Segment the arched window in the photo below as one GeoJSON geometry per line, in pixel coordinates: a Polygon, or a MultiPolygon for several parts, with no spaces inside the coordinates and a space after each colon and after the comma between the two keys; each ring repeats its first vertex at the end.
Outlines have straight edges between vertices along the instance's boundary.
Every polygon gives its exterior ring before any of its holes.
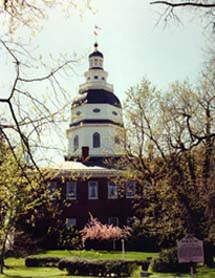
{"type": "Polygon", "coordinates": [[[93,134],[93,148],[100,148],[101,143],[100,134],[97,132],[93,134]]]}
{"type": "Polygon", "coordinates": [[[79,147],[79,137],[77,134],[74,138],[73,147],[75,152],[79,147]]]}
{"type": "Polygon", "coordinates": [[[115,136],[114,140],[115,144],[120,144],[120,138],[117,136],[115,136]]]}

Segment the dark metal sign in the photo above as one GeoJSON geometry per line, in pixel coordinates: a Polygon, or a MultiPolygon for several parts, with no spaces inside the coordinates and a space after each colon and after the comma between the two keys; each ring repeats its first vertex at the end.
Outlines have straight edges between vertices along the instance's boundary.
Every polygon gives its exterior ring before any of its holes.
{"type": "Polygon", "coordinates": [[[195,237],[191,236],[192,235],[188,235],[184,237],[184,238],[177,242],[177,248],[178,262],[181,263],[200,262],[204,262],[204,256],[203,241],[200,240],[195,237]]]}

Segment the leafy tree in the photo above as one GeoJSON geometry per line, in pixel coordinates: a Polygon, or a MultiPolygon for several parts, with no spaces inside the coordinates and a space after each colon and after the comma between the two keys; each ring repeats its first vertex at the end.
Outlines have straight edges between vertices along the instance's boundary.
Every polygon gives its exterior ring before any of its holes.
{"type": "Polygon", "coordinates": [[[203,72],[198,87],[193,87],[187,82],[181,83],[177,82],[171,86],[167,94],[161,94],[146,79],[139,85],[128,90],[125,108],[125,113],[127,117],[128,135],[127,158],[130,162],[128,169],[143,187],[144,198],[136,206],[136,213],[142,224],[143,232],[158,236],[162,244],[175,244],[175,240],[188,233],[193,234],[205,241],[206,264],[213,265],[213,248],[215,241],[213,230],[215,225],[214,218],[214,205],[215,179],[214,175],[215,151],[215,130],[214,126],[215,114],[215,88],[214,84],[215,70],[214,60],[210,59],[207,69],[203,72]]]}
{"type": "MultiPolygon", "coordinates": [[[[25,28],[34,33],[39,30],[42,25],[43,20],[47,18],[52,9],[56,9],[62,12],[70,13],[70,11],[75,9],[82,13],[87,9],[91,9],[90,0],[80,2],[76,0],[62,1],[50,0],[52,1],[41,0],[37,1],[33,0],[28,1],[24,0],[3,0],[0,4],[0,17],[3,26],[1,30],[0,52],[7,67],[3,70],[13,77],[5,82],[11,84],[7,86],[1,85],[0,106],[1,106],[0,119],[0,130],[5,139],[5,142],[13,151],[14,137],[16,142],[19,142],[29,162],[40,171],[35,158],[35,154],[39,149],[41,154],[44,149],[51,148],[41,140],[44,133],[51,129],[56,131],[56,135],[62,133],[57,123],[65,121],[64,113],[66,108],[70,105],[70,100],[66,91],[62,86],[63,78],[69,74],[73,74],[73,67],[74,63],[78,62],[78,58],[66,58],[62,56],[57,59],[52,57],[49,67],[42,59],[39,55],[34,55],[30,49],[21,42],[17,41],[16,34],[17,29],[25,28]],[[44,93],[39,93],[41,86],[44,93]],[[42,84],[38,88],[37,84],[42,84]]],[[[62,151],[62,148],[55,147],[57,151],[62,151]]]]}
{"type": "Polygon", "coordinates": [[[70,10],[75,9],[79,10],[80,14],[82,14],[84,9],[92,9],[91,0],[77,1],[79,0],[70,0],[66,1],[60,0],[52,0],[48,1],[44,0],[32,0],[28,1],[24,0],[3,0],[0,4],[1,17],[4,17],[8,25],[10,33],[12,33],[18,29],[16,28],[23,27],[33,28],[34,30],[38,30],[38,24],[48,17],[51,9],[55,8],[62,11],[66,12],[68,14],[70,10]]]}
{"type": "Polygon", "coordinates": [[[16,158],[19,158],[19,165],[13,155],[11,151],[4,142],[1,142],[0,151],[1,149],[0,172],[0,219],[1,217],[0,226],[0,273],[3,273],[4,261],[5,253],[11,241],[12,244],[14,236],[16,232],[16,228],[20,217],[26,216],[28,212],[33,210],[43,202],[44,195],[42,193],[43,191],[45,195],[45,193],[42,182],[36,174],[29,175],[29,171],[28,167],[24,164],[23,157],[21,153],[16,153],[16,158]],[[20,166],[19,168],[20,163],[25,171],[21,171],[20,166]]]}

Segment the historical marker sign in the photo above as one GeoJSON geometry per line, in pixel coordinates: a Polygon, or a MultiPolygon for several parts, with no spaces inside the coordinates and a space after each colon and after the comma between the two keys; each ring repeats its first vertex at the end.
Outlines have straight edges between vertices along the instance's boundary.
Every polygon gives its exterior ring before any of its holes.
{"type": "Polygon", "coordinates": [[[181,263],[200,262],[204,262],[204,256],[203,241],[200,240],[195,237],[191,236],[192,235],[188,235],[184,237],[184,238],[177,242],[177,248],[178,262],[181,263]]]}

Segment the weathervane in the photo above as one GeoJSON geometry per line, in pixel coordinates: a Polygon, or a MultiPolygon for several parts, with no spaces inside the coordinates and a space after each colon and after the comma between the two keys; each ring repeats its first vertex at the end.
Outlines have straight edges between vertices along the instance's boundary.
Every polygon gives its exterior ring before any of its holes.
{"type": "Polygon", "coordinates": [[[102,28],[97,25],[94,25],[94,29],[93,33],[94,35],[95,43],[97,43],[97,39],[99,34],[99,32],[102,28]]]}

